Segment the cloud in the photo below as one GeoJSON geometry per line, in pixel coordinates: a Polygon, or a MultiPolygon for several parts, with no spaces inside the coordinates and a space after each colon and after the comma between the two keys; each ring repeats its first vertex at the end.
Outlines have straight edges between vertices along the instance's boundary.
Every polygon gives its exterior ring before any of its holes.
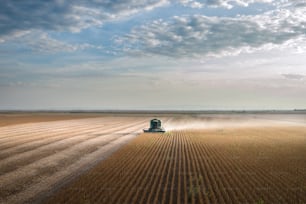
{"type": "Polygon", "coordinates": [[[211,7],[220,7],[231,8],[237,5],[242,6],[247,6],[253,3],[271,3],[279,5],[289,5],[297,7],[304,7],[306,2],[299,0],[294,2],[286,3],[274,0],[181,0],[177,1],[171,0],[87,0],[89,1],[81,0],[68,1],[62,0],[36,1],[32,0],[22,1],[16,0],[0,0],[0,43],[7,40],[7,36],[11,36],[17,33],[35,30],[51,31],[61,31],[78,32],[84,29],[94,26],[99,26],[106,22],[121,19],[139,13],[155,9],[173,3],[177,3],[194,8],[211,7]]]}
{"type": "Polygon", "coordinates": [[[207,55],[219,53],[223,55],[232,54],[243,52],[252,52],[252,50],[265,49],[272,49],[278,46],[285,44],[289,46],[288,44],[294,45],[296,40],[305,39],[306,35],[306,7],[291,7],[286,9],[279,9],[259,15],[251,16],[227,17],[210,17],[201,15],[181,16],[177,16],[172,19],[167,21],[163,20],[158,20],[148,24],[135,28],[128,34],[116,41],[123,45],[123,49],[131,53],[160,55],[173,56],[188,56],[207,55]]]}
{"type": "MultiPolygon", "coordinates": [[[[89,27],[102,25],[105,22],[120,19],[135,14],[151,10],[173,3],[177,3],[194,8],[201,8],[205,6],[212,7],[222,7],[231,8],[236,5],[243,6],[247,6],[252,3],[266,3],[279,2],[275,0],[192,0],[181,0],[177,1],[171,0],[87,0],[76,0],[72,1],[58,0],[39,1],[31,0],[24,1],[14,0],[0,0],[0,37],[10,35],[15,32],[27,31],[35,29],[38,30],[48,30],[63,31],[78,32],[89,27]]],[[[300,0],[295,2],[296,6],[301,6],[306,3],[300,0]]],[[[285,3],[277,3],[281,5],[285,3]]]]}
{"type": "Polygon", "coordinates": [[[212,7],[223,7],[229,9],[230,9],[237,5],[246,7],[250,5],[248,4],[259,3],[272,3],[276,1],[274,0],[203,0],[199,1],[193,0],[180,0],[180,1],[183,5],[188,6],[194,8],[201,8],[205,6],[212,7]]]}
{"type": "Polygon", "coordinates": [[[302,80],[306,79],[306,75],[298,74],[281,74],[285,79],[294,80],[302,80]]]}
{"type": "Polygon", "coordinates": [[[194,0],[180,0],[180,3],[185,6],[193,8],[197,8],[199,9],[204,7],[204,4],[194,0]]]}
{"type": "Polygon", "coordinates": [[[110,11],[113,13],[123,13],[129,11],[149,10],[151,10],[155,8],[163,5],[169,2],[166,0],[104,0],[96,1],[98,0],[94,1],[89,1],[91,6],[96,6],[94,7],[102,8],[105,10],[110,11]]]}
{"type": "MultiPolygon", "coordinates": [[[[158,21],[136,28],[128,35],[122,38],[118,38],[117,41],[124,43],[124,50],[143,51],[153,54],[159,52],[163,55],[179,55],[214,54],[221,51],[226,55],[256,48],[267,44],[278,45],[296,37],[304,36],[305,26],[305,2],[301,0],[292,2],[268,0],[179,0],[180,4],[194,8],[211,7],[224,7],[231,8],[236,5],[245,6],[254,3],[271,3],[284,6],[284,9],[269,13],[262,16],[244,16],[237,18],[227,18],[198,16],[184,16],[176,17],[169,21],[158,21]]],[[[47,33],[51,31],[62,31],[77,32],[93,26],[99,26],[106,22],[121,19],[142,12],[155,9],[178,1],[168,0],[94,0],[86,1],[82,0],[68,1],[61,0],[39,1],[30,0],[26,1],[10,0],[2,0],[0,4],[0,43],[11,41],[22,43],[19,39],[24,37],[25,44],[33,50],[50,52],[63,51],[73,51],[93,46],[84,44],[80,45],[74,45],[51,38],[47,33]],[[36,35],[40,33],[37,37],[28,37],[36,35]]]]}
{"type": "Polygon", "coordinates": [[[93,0],[89,1],[79,0],[70,1],[58,0],[41,1],[29,0],[25,1],[13,0],[0,0],[0,36],[6,36],[16,32],[32,30],[45,30],[66,31],[77,32],[88,27],[101,25],[106,21],[113,20],[136,13],[150,10],[168,3],[166,0],[118,0],[114,1],[108,0],[93,0]]]}
{"type": "MultiPolygon", "coordinates": [[[[77,43],[73,44],[56,39],[51,37],[48,33],[40,31],[33,31],[31,32],[23,32],[17,33],[11,37],[11,38],[15,40],[8,42],[8,45],[15,45],[24,49],[33,51],[34,52],[39,53],[43,53],[47,54],[62,52],[72,52],[87,49],[101,49],[102,47],[97,45],[93,45],[85,43],[77,43]]],[[[10,39],[8,36],[7,39],[10,39]]]]}
{"type": "Polygon", "coordinates": [[[39,52],[45,52],[50,53],[54,52],[63,51],[69,52],[74,51],[78,49],[78,46],[73,45],[54,39],[49,37],[48,34],[44,33],[43,33],[35,37],[34,39],[32,35],[27,37],[23,38],[23,41],[27,41],[25,43],[30,46],[32,50],[39,52]]]}

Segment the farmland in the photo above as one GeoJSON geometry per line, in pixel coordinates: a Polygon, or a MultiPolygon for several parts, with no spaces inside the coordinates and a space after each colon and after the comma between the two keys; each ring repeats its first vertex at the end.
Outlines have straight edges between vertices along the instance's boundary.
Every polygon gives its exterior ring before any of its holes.
{"type": "Polygon", "coordinates": [[[305,148],[306,142],[306,127],[298,131],[290,128],[272,128],[263,130],[255,129],[240,129],[205,131],[183,131],[173,132],[163,135],[143,134],[110,157],[51,198],[48,203],[176,203],[306,203],[306,152],[305,148]],[[287,134],[291,134],[290,140],[287,134]]]}
{"type": "Polygon", "coordinates": [[[157,134],[141,133],[142,128],[148,127],[148,122],[153,116],[102,116],[98,117],[13,125],[0,128],[0,203],[23,203],[27,202],[50,203],[306,203],[306,133],[305,116],[269,115],[195,115],[176,115],[162,116],[167,133],[157,134]]]}
{"type": "MultiPolygon", "coordinates": [[[[52,189],[58,188],[62,183],[66,182],[75,177],[94,165],[97,162],[102,160],[119,147],[137,135],[147,124],[148,118],[144,117],[110,117],[106,116],[95,118],[89,118],[77,119],[63,120],[60,116],[58,121],[50,121],[50,116],[45,116],[44,120],[49,122],[36,122],[36,115],[33,120],[30,116],[31,123],[27,123],[0,127],[0,203],[17,203],[32,202],[35,198],[45,194],[52,189]]],[[[51,120],[55,120],[52,115],[51,120]]]]}

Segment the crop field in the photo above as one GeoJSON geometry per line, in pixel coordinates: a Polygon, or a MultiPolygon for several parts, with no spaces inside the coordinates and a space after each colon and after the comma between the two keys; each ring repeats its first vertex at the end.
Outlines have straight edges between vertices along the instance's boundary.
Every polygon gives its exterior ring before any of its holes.
{"type": "MultiPolygon", "coordinates": [[[[38,197],[43,196],[52,189],[57,189],[61,184],[66,182],[81,174],[96,163],[102,160],[119,147],[137,135],[147,125],[149,118],[143,117],[106,117],[65,120],[42,122],[37,122],[36,116],[31,123],[18,124],[0,127],[0,203],[32,203],[38,197]]],[[[46,120],[50,120],[48,116],[46,120]]],[[[51,120],[54,120],[53,115],[51,120]]]]}
{"type": "Polygon", "coordinates": [[[130,116],[104,116],[63,120],[25,123],[0,127],[0,203],[187,203],[306,203],[306,117],[257,115],[206,115],[162,116],[167,133],[163,134],[139,133],[148,126],[149,121],[153,116],[144,115],[130,116]]]}
{"type": "Polygon", "coordinates": [[[203,131],[175,131],[164,134],[143,134],[138,137],[91,170],[50,198],[46,203],[306,203],[306,127],[299,129],[286,127],[278,128],[273,127],[264,129],[258,128],[222,129],[203,131]]]}

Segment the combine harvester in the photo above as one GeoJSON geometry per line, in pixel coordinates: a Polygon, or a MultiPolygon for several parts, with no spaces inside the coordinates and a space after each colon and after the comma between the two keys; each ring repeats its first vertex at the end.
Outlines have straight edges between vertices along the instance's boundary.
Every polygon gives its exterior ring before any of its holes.
{"type": "Polygon", "coordinates": [[[150,127],[149,129],[145,129],[143,130],[144,132],[157,133],[164,133],[165,131],[163,127],[161,125],[161,120],[157,119],[152,119],[150,122],[150,127]]]}

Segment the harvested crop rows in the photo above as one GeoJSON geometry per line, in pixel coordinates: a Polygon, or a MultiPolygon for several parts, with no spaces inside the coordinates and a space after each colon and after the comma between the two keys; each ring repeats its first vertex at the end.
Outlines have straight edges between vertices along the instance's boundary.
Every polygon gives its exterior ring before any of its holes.
{"type": "Polygon", "coordinates": [[[147,126],[148,118],[144,117],[100,117],[98,118],[92,118],[72,120],[49,122],[22,124],[10,126],[0,127],[0,203],[23,203],[27,202],[31,203],[33,200],[46,195],[47,192],[61,186],[64,183],[80,174],[95,164],[103,159],[120,146],[137,135],[142,129],[147,126]]]}
{"type": "Polygon", "coordinates": [[[274,127],[266,128],[252,127],[250,128],[237,128],[204,130],[176,131],[163,134],[143,134],[139,136],[92,169],[51,196],[43,203],[306,203],[306,127],[274,127]]]}

